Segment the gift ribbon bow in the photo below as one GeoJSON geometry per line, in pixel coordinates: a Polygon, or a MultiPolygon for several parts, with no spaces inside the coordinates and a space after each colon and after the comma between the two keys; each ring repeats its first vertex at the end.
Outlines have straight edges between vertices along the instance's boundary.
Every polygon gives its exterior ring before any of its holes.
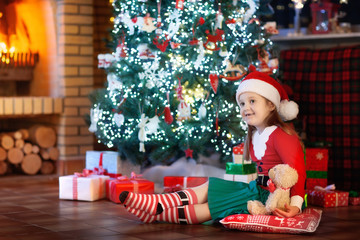
{"type": "Polygon", "coordinates": [[[118,180],[122,181],[126,180],[130,180],[141,179],[142,175],[143,174],[136,174],[135,172],[131,172],[131,175],[129,179],[126,175],[117,177],[118,180]]]}
{"type": "Polygon", "coordinates": [[[74,174],[75,176],[73,178],[73,199],[76,200],[78,199],[78,189],[77,185],[78,185],[77,181],[78,177],[87,177],[93,174],[91,171],[92,170],[85,169],[84,168],[82,172],[75,172],[74,174]]]}
{"type": "MultiPolygon", "coordinates": [[[[316,186],[315,185],[314,190],[324,192],[334,192],[335,188],[335,184],[331,184],[333,185],[329,185],[324,188],[320,186],[316,186]]],[[[335,206],[338,206],[339,202],[339,198],[338,193],[335,192],[335,206]]]]}
{"type": "Polygon", "coordinates": [[[335,190],[335,184],[331,184],[333,185],[329,185],[324,188],[320,186],[316,186],[315,185],[314,190],[325,192],[330,192],[335,190]]]}
{"type": "Polygon", "coordinates": [[[77,177],[87,177],[93,174],[93,173],[92,171],[87,169],[82,169],[84,170],[80,173],[81,172],[76,172],[73,174],[77,177]]]}
{"type": "Polygon", "coordinates": [[[124,181],[128,180],[134,184],[134,188],[133,192],[136,193],[140,192],[139,191],[139,184],[137,180],[140,180],[142,176],[141,174],[136,174],[135,172],[131,172],[131,175],[129,179],[126,175],[124,176],[117,177],[117,180],[124,181]]]}

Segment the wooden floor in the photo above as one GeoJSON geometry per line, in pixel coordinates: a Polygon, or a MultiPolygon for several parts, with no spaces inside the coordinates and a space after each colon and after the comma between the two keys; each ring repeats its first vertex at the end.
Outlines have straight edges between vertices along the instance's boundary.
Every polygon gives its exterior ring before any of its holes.
{"type": "Polygon", "coordinates": [[[169,240],[178,239],[214,239],[218,240],[241,239],[304,239],[308,240],[319,239],[359,239],[360,229],[360,206],[345,207],[324,209],[323,216],[317,231],[313,234],[303,235],[273,234],[265,234],[227,230],[221,226],[193,225],[182,225],[158,223],[152,224],[143,224],[130,214],[120,205],[104,200],[93,202],[86,202],[62,200],[58,200],[58,185],[57,176],[13,176],[0,178],[0,240],[11,240],[15,239],[30,240],[82,239],[91,240],[106,240],[125,239],[129,240],[148,239],[165,239],[169,240]]]}

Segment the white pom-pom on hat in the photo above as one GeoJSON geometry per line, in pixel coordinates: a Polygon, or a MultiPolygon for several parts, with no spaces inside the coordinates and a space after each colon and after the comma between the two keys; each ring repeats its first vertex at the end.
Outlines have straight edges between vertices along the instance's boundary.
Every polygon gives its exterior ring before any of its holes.
{"type": "Polygon", "coordinates": [[[279,114],[284,121],[288,121],[292,120],[296,118],[299,112],[299,108],[297,103],[293,101],[290,101],[286,99],[280,102],[279,111],[278,109],[279,114]]]}
{"type": "Polygon", "coordinates": [[[250,66],[249,69],[251,71],[241,82],[238,87],[236,94],[236,100],[239,105],[239,97],[242,93],[247,92],[254,92],[264,97],[269,100],[275,105],[278,112],[280,116],[284,121],[288,121],[292,120],[296,118],[299,111],[299,107],[294,101],[290,101],[287,93],[281,84],[275,80],[275,79],[264,73],[256,71],[250,66]]]}

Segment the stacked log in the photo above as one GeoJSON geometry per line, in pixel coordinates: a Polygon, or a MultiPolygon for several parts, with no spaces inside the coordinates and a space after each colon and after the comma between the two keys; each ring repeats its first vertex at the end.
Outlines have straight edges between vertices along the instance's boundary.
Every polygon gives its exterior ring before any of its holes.
{"type": "Polygon", "coordinates": [[[59,151],[56,145],[56,140],[57,138],[55,130],[53,128],[41,125],[36,125],[28,129],[20,129],[14,132],[7,132],[0,133],[0,175],[4,175],[11,169],[15,169],[19,170],[23,173],[30,175],[33,175],[38,173],[45,174],[50,174],[55,172],[55,161],[57,161],[59,157],[59,151]]]}

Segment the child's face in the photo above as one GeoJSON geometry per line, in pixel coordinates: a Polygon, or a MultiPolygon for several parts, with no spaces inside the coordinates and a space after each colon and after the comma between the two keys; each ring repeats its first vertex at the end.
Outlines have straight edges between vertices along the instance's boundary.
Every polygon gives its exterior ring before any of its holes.
{"type": "Polygon", "coordinates": [[[275,105],[260,95],[256,93],[252,92],[244,92],[239,96],[239,100],[240,112],[243,119],[247,124],[256,127],[260,134],[267,126],[265,120],[270,113],[275,109],[275,105]]]}

